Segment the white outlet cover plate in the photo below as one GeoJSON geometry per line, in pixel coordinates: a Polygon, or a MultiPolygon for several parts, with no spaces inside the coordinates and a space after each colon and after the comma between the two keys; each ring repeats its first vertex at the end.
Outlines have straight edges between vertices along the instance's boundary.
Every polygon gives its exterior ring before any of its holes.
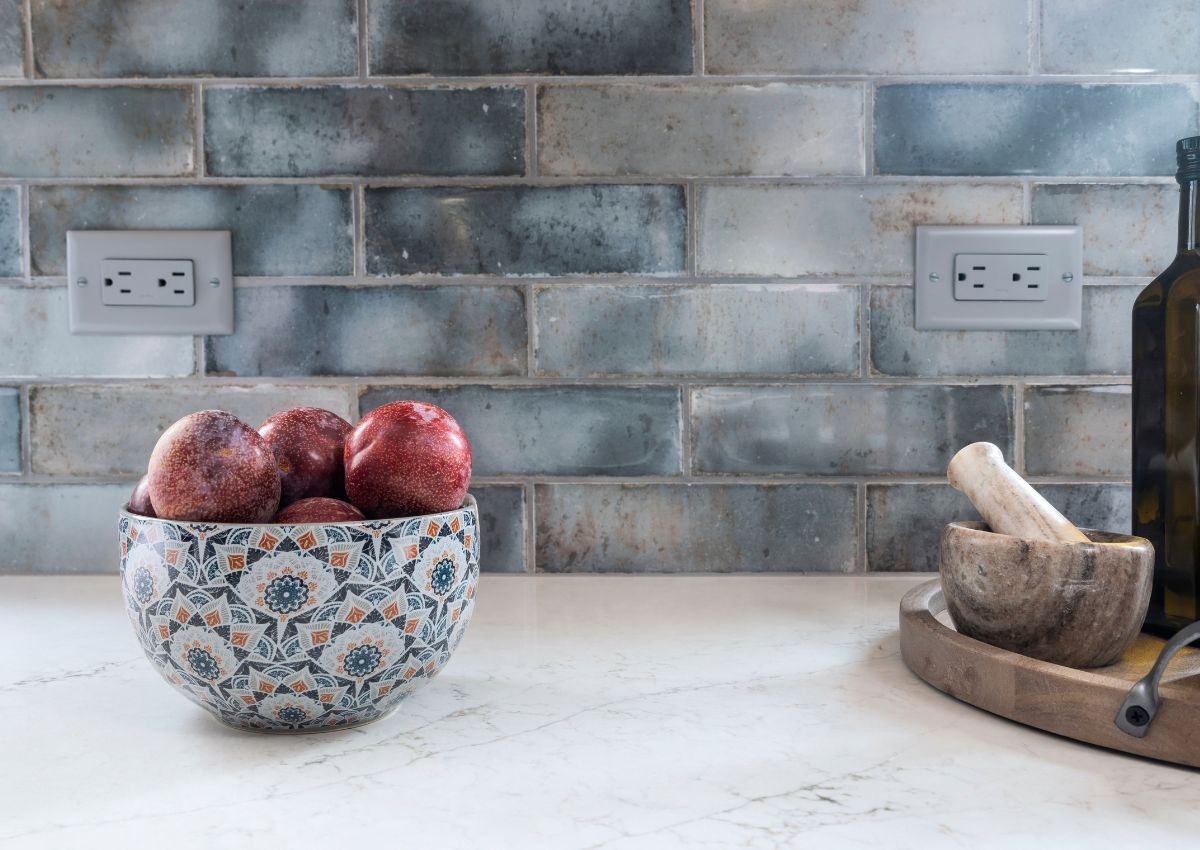
{"type": "Polygon", "coordinates": [[[967,330],[1077,330],[1081,328],[1082,271],[1082,229],[1075,225],[1023,226],[1019,225],[985,225],[965,226],[921,225],[916,228],[915,325],[916,329],[967,330]],[[1045,278],[1047,289],[1044,300],[960,300],[955,297],[955,255],[1045,255],[1045,278]]]}
{"type": "Polygon", "coordinates": [[[70,331],[74,334],[220,335],[233,333],[233,285],[230,232],[226,230],[94,230],[67,232],[67,257],[70,331]],[[102,270],[106,260],[191,260],[194,271],[194,303],[190,306],[169,306],[113,305],[104,303],[102,270]]]}

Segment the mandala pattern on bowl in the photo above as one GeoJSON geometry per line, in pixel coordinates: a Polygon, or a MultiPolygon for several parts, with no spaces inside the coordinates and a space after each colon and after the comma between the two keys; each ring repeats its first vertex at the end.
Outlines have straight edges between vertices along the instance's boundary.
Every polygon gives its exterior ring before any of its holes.
{"type": "Polygon", "coordinates": [[[122,512],[120,522],[122,581],[128,614],[146,654],[160,674],[181,693],[231,725],[265,731],[313,731],[342,727],[378,718],[440,671],[461,639],[473,611],[478,575],[478,518],[474,500],[470,496],[461,510],[431,516],[340,524],[235,526],[171,522],[122,512]]]}

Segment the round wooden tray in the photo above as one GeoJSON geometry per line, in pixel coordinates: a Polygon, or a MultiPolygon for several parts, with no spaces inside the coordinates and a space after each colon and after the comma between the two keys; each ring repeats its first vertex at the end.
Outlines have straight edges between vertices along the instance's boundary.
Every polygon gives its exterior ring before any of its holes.
{"type": "Polygon", "coordinates": [[[934,579],[907,592],[900,604],[900,643],[903,661],[919,678],[953,697],[1003,717],[1056,734],[1121,751],[1183,765],[1200,767],[1200,651],[1184,648],[1171,663],[1161,682],[1161,708],[1146,736],[1138,740],[1117,729],[1113,720],[1130,687],[1149,671],[1164,641],[1143,634],[1118,663],[1108,667],[1079,670],[1033,659],[974,640],[955,631],[948,617],[939,579],[934,579]]]}

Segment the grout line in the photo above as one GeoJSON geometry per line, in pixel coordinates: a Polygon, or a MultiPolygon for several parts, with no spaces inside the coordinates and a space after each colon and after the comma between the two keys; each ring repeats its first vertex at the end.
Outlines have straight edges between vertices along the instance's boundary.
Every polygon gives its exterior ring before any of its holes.
{"type": "Polygon", "coordinates": [[[31,402],[29,385],[22,385],[19,390],[20,440],[21,461],[20,462],[21,474],[26,477],[31,476],[32,470],[31,402]]]}
{"type": "Polygon", "coordinates": [[[19,207],[19,218],[18,225],[20,229],[19,237],[22,256],[21,270],[24,277],[22,281],[27,283],[32,281],[31,211],[31,192],[29,184],[23,184],[17,187],[19,207]]]}
{"type": "Polygon", "coordinates": [[[857,322],[859,338],[859,370],[858,379],[863,380],[872,380],[871,369],[870,308],[869,300],[872,287],[867,282],[858,286],[858,297],[859,301],[857,322]]]}
{"type": "Polygon", "coordinates": [[[707,75],[706,66],[704,17],[705,19],[705,0],[693,0],[692,7],[693,25],[692,29],[693,41],[693,74],[702,77],[707,75]]]}
{"type": "Polygon", "coordinates": [[[537,351],[537,329],[536,314],[537,292],[535,285],[531,283],[523,287],[526,317],[526,373],[530,380],[537,377],[536,357],[537,351]]]}
{"type": "Polygon", "coordinates": [[[693,426],[692,394],[693,384],[689,381],[685,381],[680,384],[680,413],[679,432],[681,441],[680,458],[682,473],[686,476],[695,475],[692,447],[694,431],[693,426]]]}
{"type": "Polygon", "coordinates": [[[356,0],[356,36],[357,40],[356,59],[356,67],[358,78],[365,81],[369,76],[368,35],[367,28],[368,6],[368,0],[356,0]]]}
{"type": "Polygon", "coordinates": [[[533,483],[527,481],[523,483],[524,501],[523,519],[524,523],[524,566],[526,574],[533,575],[537,573],[536,554],[536,518],[535,487],[533,483]]]}
{"type": "Polygon", "coordinates": [[[35,74],[32,29],[32,0],[24,0],[22,4],[23,72],[25,80],[34,80],[35,74]]]}
{"type": "Polygon", "coordinates": [[[856,522],[855,527],[856,563],[854,572],[861,574],[868,574],[870,570],[869,558],[867,548],[868,531],[867,527],[866,482],[856,484],[855,503],[856,522]]]}
{"type": "Polygon", "coordinates": [[[352,188],[352,226],[353,230],[352,241],[352,264],[355,275],[360,278],[365,276],[365,255],[366,251],[365,234],[365,188],[361,185],[357,185],[352,188]]]}
{"type": "Polygon", "coordinates": [[[869,81],[864,81],[863,107],[864,111],[862,124],[863,140],[862,144],[863,156],[863,172],[866,177],[877,177],[874,156],[874,119],[875,85],[869,81]]]}
{"type": "Polygon", "coordinates": [[[537,109],[537,100],[538,88],[534,83],[526,87],[525,98],[525,146],[526,156],[525,171],[527,176],[534,177],[538,176],[539,170],[539,155],[537,109]]]}
{"type": "Polygon", "coordinates": [[[203,377],[207,376],[205,349],[205,336],[197,336],[192,339],[194,339],[194,372],[196,376],[203,377]]]}
{"type": "Polygon", "coordinates": [[[1022,476],[1026,475],[1025,456],[1025,381],[1017,381],[1013,387],[1013,425],[1014,467],[1022,476]]]}
{"type": "Polygon", "coordinates": [[[203,178],[207,173],[206,150],[204,139],[204,101],[203,86],[197,82],[194,87],[193,98],[194,120],[194,144],[196,160],[195,167],[196,176],[203,178]]]}
{"type": "Polygon", "coordinates": [[[1028,63],[1029,74],[1037,76],[1041,74],[1042,66],[1041,52],[1042,48],[1041,38],[1042,0],[1029,0],[1028,15],[1028,48],[1029,52],[1028,63]]]}
{"type": "Polygon", "coordinates": [[[685,275],[696,277],[699,263],[698,259],[699,239],[698,204],[699,185],[693,179],[684,184],[685,200],[685,275]]]}
{"type": "Polygon", "coordinates": [[[1033,223],[1032,203],[1033,195],[1033,182],[1027,179],[1022,181],[1022,212],[1023,222],[1028,225],[1033,223]]]}

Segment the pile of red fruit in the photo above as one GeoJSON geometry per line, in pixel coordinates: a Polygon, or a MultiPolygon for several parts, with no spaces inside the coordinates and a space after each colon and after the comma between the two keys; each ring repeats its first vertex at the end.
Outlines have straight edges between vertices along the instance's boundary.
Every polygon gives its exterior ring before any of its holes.
{"type": "Polygon", "coordinates": [[[219,410],[200,411],[181,418],[162,434],[150,457],[148,472],[138,483],[130,499],[129,511],[147,516],[180,521],[248,524],[342,522],[373,518],[396,518],[455,510],[461,506],[469,484],[472,456],[468,440],[456,420],[438,406],[414,401],[396,401],[372,411],[354,427],[331,411],[310,407],[294,408],[269,417],[257,431],[230,413],[219,410]]]}

